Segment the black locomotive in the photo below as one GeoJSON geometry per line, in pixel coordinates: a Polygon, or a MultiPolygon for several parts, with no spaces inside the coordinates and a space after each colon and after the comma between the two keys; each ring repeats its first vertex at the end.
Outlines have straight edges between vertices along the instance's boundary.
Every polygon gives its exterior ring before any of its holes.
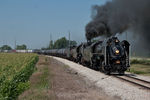
{"type": "Polygon", "coordinates": [[[105,74],[109,74],[113,72],[116,72],[120,74],[124,74],[125,71],[130,67],[129,56],[129,48],[130,44],[125,40],[121,42],[119,40],[117,37],[113,37],[108,39],[107,40],[94,42],[93,43],[91,42],[83,43],[76,47],[73,47],[65,49],[60,49],[46,50],[42,51],[42,54],[52,55],[55,56],[66,58],[68,59],[76,62],[87,66],[93,69],[101,71],[105,73],[105,74]]]}

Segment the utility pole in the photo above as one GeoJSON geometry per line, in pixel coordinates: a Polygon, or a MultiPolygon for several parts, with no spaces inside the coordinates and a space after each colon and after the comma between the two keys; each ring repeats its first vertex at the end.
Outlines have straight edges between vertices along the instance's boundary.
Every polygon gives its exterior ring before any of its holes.
{"type": "Polygon", "coordinates": [[[3,45],[5,45],[4,39],[3,41],[3,45]]]}
{"type": "Polygon", "coordinates": [[[70,49],[71,51],[70,42],[70,30],[69,32],[69,55],[68,55],[70,58],[70,52],[71,54],[70,49]]]}
{"type": "Polygon", "coordinates": [[[50,33],[50,41],[52,41],[52,35],[50,33]]]}
{"type": "Polygon", "coordinates": [[[70,47],[70,30],[69,32],[69,49],[70,47]]]}
{"type": "Polygon", "coordinates": [[[52,49],[52,35],[50,33],[50,41],[49,48],[52,49]]]}
{"type": "Polygon", "coordinates": [[[16,49],[16,38],[15,40],[15,44],[14,49],[16,49]]]}
{"type": "Polygon", "coordinates": [[[7,44],[7,39],[6,41],[6,46],[7,44]]]}

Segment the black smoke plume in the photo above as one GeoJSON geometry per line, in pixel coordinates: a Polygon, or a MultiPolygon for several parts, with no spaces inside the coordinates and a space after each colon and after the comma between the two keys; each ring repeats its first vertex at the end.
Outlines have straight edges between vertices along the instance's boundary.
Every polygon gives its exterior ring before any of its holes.
{"type": "Polygon", "coordinates": [[[85,29],[86,33],[86,37],[88,41],[89,40],[98,36],[105,36],[107,37],[116,35],[116,33],[118,33],[120,34],[129,29],[132,30],[135,35],[137,35],[141,36],[141,41],[145,41],[144,42],[150,50],[150,44],[149,46],[150,40],[150,0],[113,0],[108,2],[104,5],[100,6],[96,5],[92,7],[92,21],[87,24],[85,29]]]}

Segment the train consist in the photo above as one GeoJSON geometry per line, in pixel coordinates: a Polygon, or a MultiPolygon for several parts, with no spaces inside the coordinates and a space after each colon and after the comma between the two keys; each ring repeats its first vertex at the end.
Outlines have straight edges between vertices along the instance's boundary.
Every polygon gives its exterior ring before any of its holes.
{"type": "Polygon", "coordinates": [[[125,40],[121,42],[119,40],[117,37],[113,37],[108,39],[107,40],[94,42],[93,43],[91,42],[83,43],[76,47],[73,47],[65,49],[57,49],[49,50],[35,51],[36,53],[49,55],[66,58],[68,59],[76,62],[87,66],[93,69],[98,70],[105,73],[106,74],[110,74],[116,72],[120,74],[124,74],[125,71],[130,67],[129,56],[129,48],[130,44],[125,40]]]}

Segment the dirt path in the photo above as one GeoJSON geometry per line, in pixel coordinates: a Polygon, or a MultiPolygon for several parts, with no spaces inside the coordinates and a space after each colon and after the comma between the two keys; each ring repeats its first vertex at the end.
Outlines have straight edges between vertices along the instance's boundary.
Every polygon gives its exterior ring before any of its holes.
{"type": "Polygon", "coordinates": [[[93,85],[93,84],[88,82],[88,81],[83,80],[83,79],[78,73],[73,71],[67,66],[62,63],[55,60],[51,58],[46,58],[42,56],[40,56],[40,59],[37,65],[37,71],[32,75],[30,79],[31,85],[30,89],[24,92],[19,98],[19,100],[113,100],[117,99],[118,100],[118,98],[112,97],[107,96],[102,90],[94,86],[93,85]]]}

